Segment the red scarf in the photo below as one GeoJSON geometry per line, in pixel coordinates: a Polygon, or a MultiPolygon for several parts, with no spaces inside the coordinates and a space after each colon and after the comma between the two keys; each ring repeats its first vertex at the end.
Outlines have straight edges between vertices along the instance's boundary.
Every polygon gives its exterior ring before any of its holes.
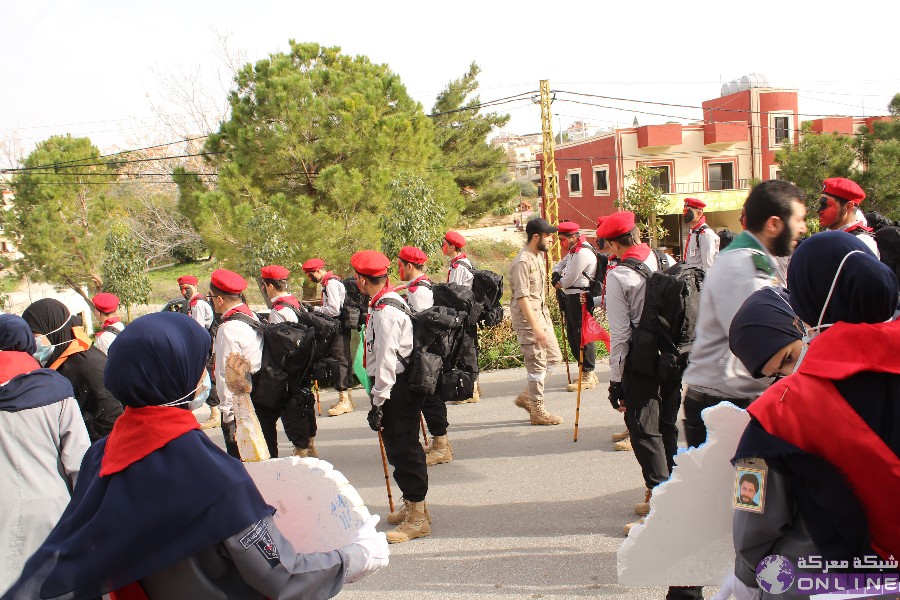
{"type": "Polygon", "coordinates": [[[273,308],[280,304],[284,305],[288,305],[300,311],[300,304],[293,295],[288,294],[288,295],[281,296],[276,298],[272,301],[273,308]]]}
{"type": "Polygon", "coordinates": [[[189,303],[189,306],[193,308],[197,303],[199,300],[203,299],[203,298],[202,294],[198,293],[197,292],[191,299],[189,303]]]}
{"type": "Polygon", "coordinates": [[[25,352],[19,351],[0,351],[0,384],[5,384],[16,376],[28,373],[41,367],[33,356],[25,352]]]}
{"type": "MultiPolygon", "coordinates": [[[[696,227],[692,228],[689,232],[685,246],[685,250],[690,247],[691,237],[693,235],[700,235],[700,228],[706,224],[705,214],[699,218],[699,221],[696,227]]],[[[687,252],[682,253],[686,256],[687,252]]]]}
{"type": "Polygon", "coordinates": [[[415,293],[418,287],[418,283],[421,281],[430,281],[426,274],[422,274],[407,284],[406,287],[410,292],[415,293]]]}
{"type": "Polygon", "coordinates": [[[583,244],[587,244],[587,240],[585,235],[580,235],[578,240],[575,244],[571,244],[569,249],[568,254],[576,254],[582,247],[583,249],[583,244]]]}
{"type": "Polygon", "coordinates": [[[861,502],[866,513],[872,547],[883,557],[900,556],[900,520],[896,516],[896,503],[900,493],[900,460],[842,397],[831,381],[845,379],[862,371],[900,374],[900,363],[897,359],[897,352],[900,347],[900,322],[877,324],[851,324],[839,322],[818,336],[809,349],[797,372],[773,385],[748,408],[748,412],[757,419],[767,432],[827,461],[841,473],[861,502]],[[867,338],[880,343],[867,345],[865,352],[845,352],[867,338]]]}
{"type": "Polygon", "coordinates": [[[621,261],[630,258],[635,258],[641,262],[645,262],[651,251],[650,247],[644,243],[631,246],[626,253],[622,256],[621,261]]]}
{"type": "Polygon", "coordinates": [[[252,317],[256,317],[246,304],[241,303],[226,312],[222,317],[223,321],[232,315],[239,312],[246,315],[252,317]]]}
{"type": "Polygon", "coordinates": [[[189,431],[199,428],[199,424],[191,411],[181,408],[172,407],[150,406],[136,408],[127,405],[123,415],[117,419],[107,440],[101,466],[100,476],[104,477],[121,471],[189,431]]]}
{"type": "Polygon", "coordinates": [[[119,323],[120,322],[120,318],[116,316],[112,317],[108,318],[110,319],[105,320],[101,328],[101,330],[102,330],[111,325],[115,323],[119,323]]]}
{"type": "Polygon", "coordinates": [[[845,229],[843,231],[850,233],[854,231],[860,230],[871,233],[873,230],[872,228],[865,226],[860,222],[856,222],[845,229]]]}
{"type": "MultiPolygon", "coordinates": [[[[467,257],[465,253],[461,253],[456,256],[450,261],[450,269],[458,268],[458,262],[463,259],[466,259],[467,257]]],[[[449,282],[450,278],[450,271],[448,270],[447,282],[449,282]]]]}

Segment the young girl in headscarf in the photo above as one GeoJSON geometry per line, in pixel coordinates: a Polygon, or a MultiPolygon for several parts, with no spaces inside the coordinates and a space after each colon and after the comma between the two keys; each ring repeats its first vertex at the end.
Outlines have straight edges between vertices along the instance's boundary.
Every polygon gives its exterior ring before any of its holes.
{"type": "Polygon", "coordinates": [[[29,325],[37,343],[37,351],[35,357],[43,366],[58,372],[71,382],[78,403],[91,441],[95,441],[109,434],[116,420],[123,412],[122,405],[110,392],[103,383],[103,374],[107,359],[103,351],[93,346],[82,327],[76,325],[74,318],[64,304],[54,299],[41,299],[31,304],[23,313],[22,317],[29,325]]]}
{"type": "MultiPolygon", "coordinates": [[[[824,232],[811,237],[795,251],[788,274],[790,302],[800,319],[811,326],[805,340],[810,342],[794,372],[774,384],[747,409],[752,418],[743,435],[734,458],[737,468],[752,466],[762,473],[761,511],[734,511],[735,573],[715,598],[767,598],[771,595],[759,589],[756,569],[767,556],[779,555],[798,565],[799,559],[815,556],[824,561],[848,561],[876,556],[885,561],[900,555],[900,521],[895,514],[900,485],[900,323],[892,321],[898,302],[898,278],[855,237],[843,232],[824,232]]],[[[776,597],[792,599],[796,587],[776,597]]]]}
{"type": "Polygon", "coordinates": [[[95,598],[111,592],[115,599],[185,600],[206,598],[281,599],[328,599],[339,592],[343,582],[354,580],[387,564],[387,541],[375,528],[376,516],[357,532],[354,543],[335,551],[297,554],[272,521],[273,508],[265,503],[242,463],[223,452],[201,430],[191,410],[204,403],[209,386],[206,364],[211,342],[206,330],[185,314],[155,313],[137,319],[123,331],[111,347],[105,382],[127,408],[109,436],[92,445],[85,456],[73,498],[54,530],[26,564],[21,577],[1,600],[95,598]]]}

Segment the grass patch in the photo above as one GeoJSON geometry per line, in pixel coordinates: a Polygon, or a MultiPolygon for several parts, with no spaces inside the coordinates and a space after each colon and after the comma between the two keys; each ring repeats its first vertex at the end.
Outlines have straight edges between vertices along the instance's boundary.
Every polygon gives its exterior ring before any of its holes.
{"type": "Polygon", "coordinates": [[[201,261],[185,264],[177,264],[148,272],[148,276],[151,290],[149,300],[149,304],[164,304],[170,300],[181,297],[177,280],[181,275],[193,275],[198,278],[200,293],[206,293],[211,274],[218,267],[216,259],[206,261],[201,261]]]}

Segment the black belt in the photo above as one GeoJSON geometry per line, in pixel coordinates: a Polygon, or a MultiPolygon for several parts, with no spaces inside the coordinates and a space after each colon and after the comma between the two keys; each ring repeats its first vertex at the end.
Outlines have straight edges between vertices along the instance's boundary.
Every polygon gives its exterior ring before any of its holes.
{"type": "Polygon", "coordinates": [[[729,402],[745,409],[755,398],[746,399],[736,398],[732,398],[721,396],[716,396],[703,393],[688,387],[686,394],[687,397],[709,405],[714,405],[724,401],[729,402]]]}

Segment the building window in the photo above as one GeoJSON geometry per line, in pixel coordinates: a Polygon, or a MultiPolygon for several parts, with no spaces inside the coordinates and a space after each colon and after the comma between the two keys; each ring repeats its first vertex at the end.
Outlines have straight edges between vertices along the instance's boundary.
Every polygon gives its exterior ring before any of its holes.
{"type": "Polygon", "coordinates": [[[708,191],[720,190],[735,189],[734,172],[734,165],[731,161],[726,163],[709,163],[708,168],[708,191]]]}
{"type": "Polygon", "coordinates": [[[582,191],[581,184],[581,169],[576,169],[574,170],[569,170],[567,174],[569,187],[569,196],[581,196],[582,191]]]}
{"type": "Polygon", "coordinates": [[[770,165],[770,175],[769,180],[783,180],[783,174],[780,165],[770,165]]]}
{"type": "Polygon", "coordinates": [[[662,191],[662,193],[670,193],[670,170],[669,166],[650,166],[654,173],[653,177],[651,181],[652,185],[662,191]]]}
{"type": "Polygon", "coordinates": [[[787,142],[788,143],[792,141],[793,117],[792,113],[775,113],[770,115],[769,119],[770,137],[770,146],[780,146],[787,142]]]}
{"type": "Polygon", "coordinates": [[[609,180],[608,176],[609,172],[609,165],[604,165],[602,166],[597,166],[593,167],[594,181],[594,195],[609,195],[609,180]]]}

